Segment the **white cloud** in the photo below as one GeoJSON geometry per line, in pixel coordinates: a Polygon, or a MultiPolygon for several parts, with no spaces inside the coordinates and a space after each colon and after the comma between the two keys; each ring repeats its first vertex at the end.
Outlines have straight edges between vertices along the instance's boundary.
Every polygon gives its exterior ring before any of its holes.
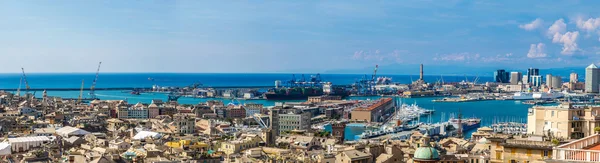
{"type": "Polygon", "coordinates": [[[481,58],[481,61],[488,63],[491,62],[505,62],[510,61],[516,58],[511,57],[513,56],[513,53],[508,53],[503,55],[501,54],[497,54],[499,55],[489,57],[485,57],[481,58]]]}
{"type": "Polygon", "coordinates": [[[477,60],[481,57],[480,54],[476,53],[477,54],[472,54],[467,52],[463,52],[464,53],[440,54],[442,55],[436,54],[436,57],[433,58],[433,60],[440,61],[466,61],[477,60]]]}
{"type": "Polygon", "coordinates": [[[378,50],[370,51],[366,51],[360,50],[362,51],[355,51],[351,58],[355,60],[374,61],[380,62],[385,61],[393,61],[398,63],[403,62],[404,58],[403,53],[404,51],[399,50],[395,50],[390,53],[382,53],[382,51],[378,50]]]}
{"type": "Polygon", "coordinates": [[[530,23],[526,24],[519,25],[519,29],[520,28],[530,31],[538,28],[542,26],[543,20],[539,18],[536,19],[530,23]]]}
{"type": "Polygon", "coordinates": [[[573,32],[566,32],[565,34],[555,33],[552,40],[553,43],[559,43],[563,44],[563,48],[562,49],[561,54],[570,55],[579,50],[578,46],[576,42],[579,35],[579,32],[577,31],[573,32]]]}
{"type": "Polygon", "coordinates": [[[385,58],[383,56],[378,53],[381,51],[377,50],[373,51],[375,52],[369,51],[364,51],[360,50],[362,51],[356,51],[352,57],[353,59],[358,60],[372,60],[381,61],[385,58]]]}
{"type": "Polygon", "coordinates": [[[541,43],[537,43],[539,44],[531,44],[530,47],[529,51],[527,55],[528,58],[543,58],[547,56],[546,52],[545,54],[544,52],[545,44],[541,43]]]}
{"type": "Polygon", "coordinates": [[[598,18],[589,18],[588,20],[584,20],[584,19],[580,17],[581,18],[577,18],[576,23],[577,27],[582,30],[589,32],[592,32],[597,30],[600,26],[600,17],[598,18]]]}
{"type": "Polygon", "coordinates": [[[566,24],[565,24],[563,19],[558,19],[560,20],[556,20],[549,28],[547,32],[549,36],[553,36],[557,33],[563,34],[562,33],[566,32],[566,28],[567,28],[566,24]]]}

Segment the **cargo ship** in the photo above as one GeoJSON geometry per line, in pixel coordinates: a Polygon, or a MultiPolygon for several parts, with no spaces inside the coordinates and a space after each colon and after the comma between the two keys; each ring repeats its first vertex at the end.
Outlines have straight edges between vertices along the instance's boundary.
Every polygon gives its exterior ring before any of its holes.
{"type": "Polygon", "coordinates": [[[347,90],[346,87],[340,86],[333,86],[331,82],[322,82],[320,78],[320,74],[314,75],[316,76],[311,76],[310,80],[305,80],[303,74],[301,80],[296,80],[294,75],[291,81],[287,81],[288,87],[281,87],[281,81],[275,81],[275,88],[270,90],[264,95],[265,99],[270,100],[308,100],[308,97],[313,96],[323,96],[321,95],[338,96],[344,98],[350,95],[350,91],[347,90]]]}
{"type": "Polygon", "coordinates": [[[335,96],[341,96],[342,99],[350,95],[350,92],[343,87],[339,87],[331,88],[331,91],[324,91],[323,88],[317,87],[296,87],[288,88],[285,87],[281,88],[276,88],[271,90],[264,95],[267,100],[308,100],[308,97],[313,96],[320,96],[324,95],[335,96]]]}

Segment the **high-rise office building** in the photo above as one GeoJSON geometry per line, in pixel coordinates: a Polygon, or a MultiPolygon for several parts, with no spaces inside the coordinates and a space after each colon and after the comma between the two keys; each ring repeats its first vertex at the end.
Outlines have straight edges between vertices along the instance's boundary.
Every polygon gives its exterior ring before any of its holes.
{"type": "Polygon", "coordinates": [[[561,89],[562,87],[562,78],[559,76],[552,76],[551,83],[551,88],[554,89],[561,89]]]}
{"type": "Polygon", "coordinates": [[[533,75],[532,77],[531,75],[531,81],[529,81],[529,84],[537,87],[540,87],[542,83],[542,76],[537,75],[533,75]]]}
{"type": "Polygon", "coordinates": [[[519,72],[511,72],[510,75],[511,73],[510,79],[510,83],[514,85],[519,84],[517,83],[521,82],[521,80],[522,74],[519,72]]]}
{"type": "Polygon", "coordinates": [[[500,83],[508,83],[510,82],[509,77],[510,79],[510,75],[509,72],[504,71],[506,70],[501,69],[499,70],[498,70],[494,72],[494,76],[495,82],[500,83]]]}
{"type": "Polygon", "coordinates": [[[532,76],[539,76],[539,69],[535,68],[529,68],[527,72],[527,80],[528,82],[526,83],[531,83],[529,82],[533,81],[532,76]]]}
{"type": "Polygon", "coordinates": [[[578,74],[574,72],[573,71],[570,75],[570,81],[569,82],[573,83],[577,83],[578,81],[578,74]]]}
{"type": "Polygon", "coordinates": [[[585,85],[585,92],[592,93],[598,93],[599,91],[600,74],[600,70],[595,64],[591,64],[586,68],[585,85]]]}
{"type": "Polygon", "coordinates": [[[552,87],[553,83],[552,85],[552,76],[553,78],[552,74],[546,74],[546,82],[545,83],[547,87],[552,87]]]}
{"type": "Polygon", "coordinates": [[[522,78],[522,83],[525,84],[530,84],[530,80],[528,79],[530,79],[527,75],[523,75],[522,78]]]}

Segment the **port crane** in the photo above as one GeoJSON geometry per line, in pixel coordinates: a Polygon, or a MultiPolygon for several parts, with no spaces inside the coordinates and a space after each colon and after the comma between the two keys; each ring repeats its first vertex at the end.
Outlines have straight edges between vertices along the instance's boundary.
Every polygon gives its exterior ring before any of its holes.
{"type": "Polygon", "coordinates": [[[369,80],[366,74],[365,76],[364,74],[363,78],[353,84],[353,88],[357,93],[359,95],[373,95],[377,92],[375,92],[375,86],[374,88],[375,82],[376,74],[378,67],[378,65],[377,64],[371,77],[369,80]]]}
{"type": "Polygon", "coordinates": [[[22,70],[22,79],[25,83],[26,93],[26,95],[29,93],[30,87],[28,83],[27,78],[23,67],[22,70]]]}
{"type": "Polygon", "coordinates": [[[92,85],[90,89],[89,94],[92,99],[96,99],[95,91],[95,87],[99,76],[100,67],[102,62],[99,62],[95,77],[95,78],[92,83],[92,85]]]}
{"type": "Polygon", "coordinates": [[[83,96],[84,81],[83,78],[81,84],[80,93],[78,99],[78,103],[81,103],[83,96]]]}
{"type": "Polygon", "coordinates": [[[295,86],[297,81],[296,80],[295,74],[292,74],[292,79],[288,81],[287,80],[288,86],[289,87],[294,87],[295,86]]]}

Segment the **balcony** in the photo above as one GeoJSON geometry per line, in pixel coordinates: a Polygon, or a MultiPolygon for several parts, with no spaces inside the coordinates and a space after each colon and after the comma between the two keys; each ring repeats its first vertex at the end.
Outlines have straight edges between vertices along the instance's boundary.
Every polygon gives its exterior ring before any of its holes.
{"type": "Polygon", "coordinates": [[[563,161],[570,162],[600,162],[600,134],[589,136],[560,146],[553,148],[553,160],[563,161]]]}

